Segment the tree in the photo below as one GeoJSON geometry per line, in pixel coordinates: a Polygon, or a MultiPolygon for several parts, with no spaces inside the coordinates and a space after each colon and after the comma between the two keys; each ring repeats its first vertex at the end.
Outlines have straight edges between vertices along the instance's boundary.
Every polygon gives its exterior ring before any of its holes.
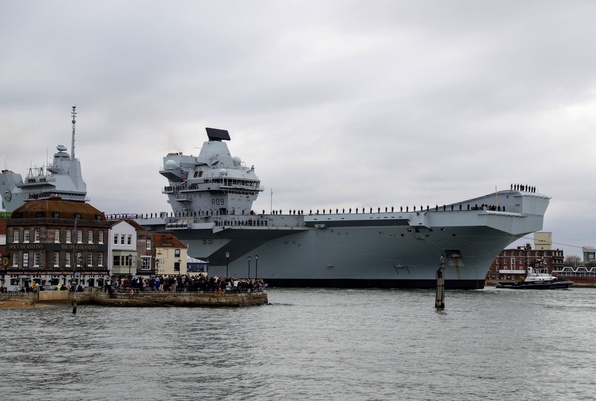
{"type": "Polygon", "coordinates": [[[584,264],[582,260],[579,256],[573,255],[571,255],[564,258],[564,266],[570,266],[572,267],[583,266],[584,264]]]}

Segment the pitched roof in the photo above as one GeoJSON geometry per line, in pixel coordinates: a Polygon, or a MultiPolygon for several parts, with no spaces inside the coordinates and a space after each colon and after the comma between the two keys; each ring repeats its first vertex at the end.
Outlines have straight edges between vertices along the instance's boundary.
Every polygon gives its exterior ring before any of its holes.
{"type": "Polygon", "coordinates": [[[98,220],[105,221],[105,214],[89,204],[82,202],[64,201],[59,198],[53,198],[46,200],[33,200],[26,203],[13,211],[11,218],[38,218],[40,213],[44,213],[44,217],[53,217],[52,213],[59,213],[61,218],[70,218],[74,219],[75,215],[79,215],[81,220],[98,220]]]}
{"type": "Polygon", "coordinates": [[[116,220],[109,220],[110,227],[112,227],[122,222],[126,222],[127,223],[131,226],[137,231],[147,231],[146,228],[137,223],[135,220],[129,219],[120,219],[116,220]]]}
{"type": "Polygon", "coordinates": [[[186,245],[179,240],[178,238],[171,234],[167,233],[155,233],[155,247],[165,247],[186,248],[186,245]]]}

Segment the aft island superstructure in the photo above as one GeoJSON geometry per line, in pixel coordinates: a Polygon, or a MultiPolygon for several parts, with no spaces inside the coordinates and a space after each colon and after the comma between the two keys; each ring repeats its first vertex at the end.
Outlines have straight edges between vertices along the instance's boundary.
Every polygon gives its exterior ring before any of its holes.
{"type": "Polygon", "coordinates": [[[505,190],[447,205],[423,208],[331,210],[316,213],[296,211],[289,213],[255,213],[251,207],[262,189],[254,167],[247,167],[239,157],[232,156],[225,141],[231,140],[226,130],[207,128],[208,141],[204,143],[198,156],[171,153],[164,157],[160,174],[169,180],[163,190],[174,212],[162,221],[157,219],[138,221],[147,227],[171,232],[188,245],[189,255],[209,261],[211,275],[246,277],[263,279],[273,286],[295,286],[411,288],[434,288],[440,257],[445,259],[446,288],[474,289],[483,288],[486,274],[492,262],[503,248],[521,237],[542,229],[544,216],[550,198],[536,192],[535,188],[517,185],[505,190]]]}

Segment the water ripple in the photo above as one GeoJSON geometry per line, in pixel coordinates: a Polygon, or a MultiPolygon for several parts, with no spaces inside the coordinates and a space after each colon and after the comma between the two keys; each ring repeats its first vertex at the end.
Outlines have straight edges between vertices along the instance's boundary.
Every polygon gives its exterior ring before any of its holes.
{"type": "Polygon", "coordinates": [[[595,318],[596,303],[592,289],[538,292],[501,291],[488,288],[483,291],[447,291],[445,311],[434,310],[434,291],[275,289],[269,291],[270,305],[239,309],[156,308],[145,309],[80,306],[75,316],[67,306],[1,310],[2,357],[0,361],[0,392],[3,400],[125,400],[251,399],[402,400],[540,400],[592,399],[596,379],[593,374],[596,358],[591,339],[595,318]]]}

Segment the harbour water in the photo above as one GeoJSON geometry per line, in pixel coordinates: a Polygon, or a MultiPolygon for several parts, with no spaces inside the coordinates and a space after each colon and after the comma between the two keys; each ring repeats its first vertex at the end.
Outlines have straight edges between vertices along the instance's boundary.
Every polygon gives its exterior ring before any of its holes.
{"type": "Polygon", "coordinates": [[[269,289],[269,305],[247,308],[221,309],[179,308],[113,308],[80,306],[74,315],[69,305],[1,310],[0,392],[2,400],[187,400],[191,399],[270,400],[592,400],[596,393],[596,349],[593,338],[596,326],[596,290],[579,288],[553,291],[498,290],[491,287],[480,291],[446,291],[445,310],[434,309],[435,291],[408,290],[269,289]]]}

